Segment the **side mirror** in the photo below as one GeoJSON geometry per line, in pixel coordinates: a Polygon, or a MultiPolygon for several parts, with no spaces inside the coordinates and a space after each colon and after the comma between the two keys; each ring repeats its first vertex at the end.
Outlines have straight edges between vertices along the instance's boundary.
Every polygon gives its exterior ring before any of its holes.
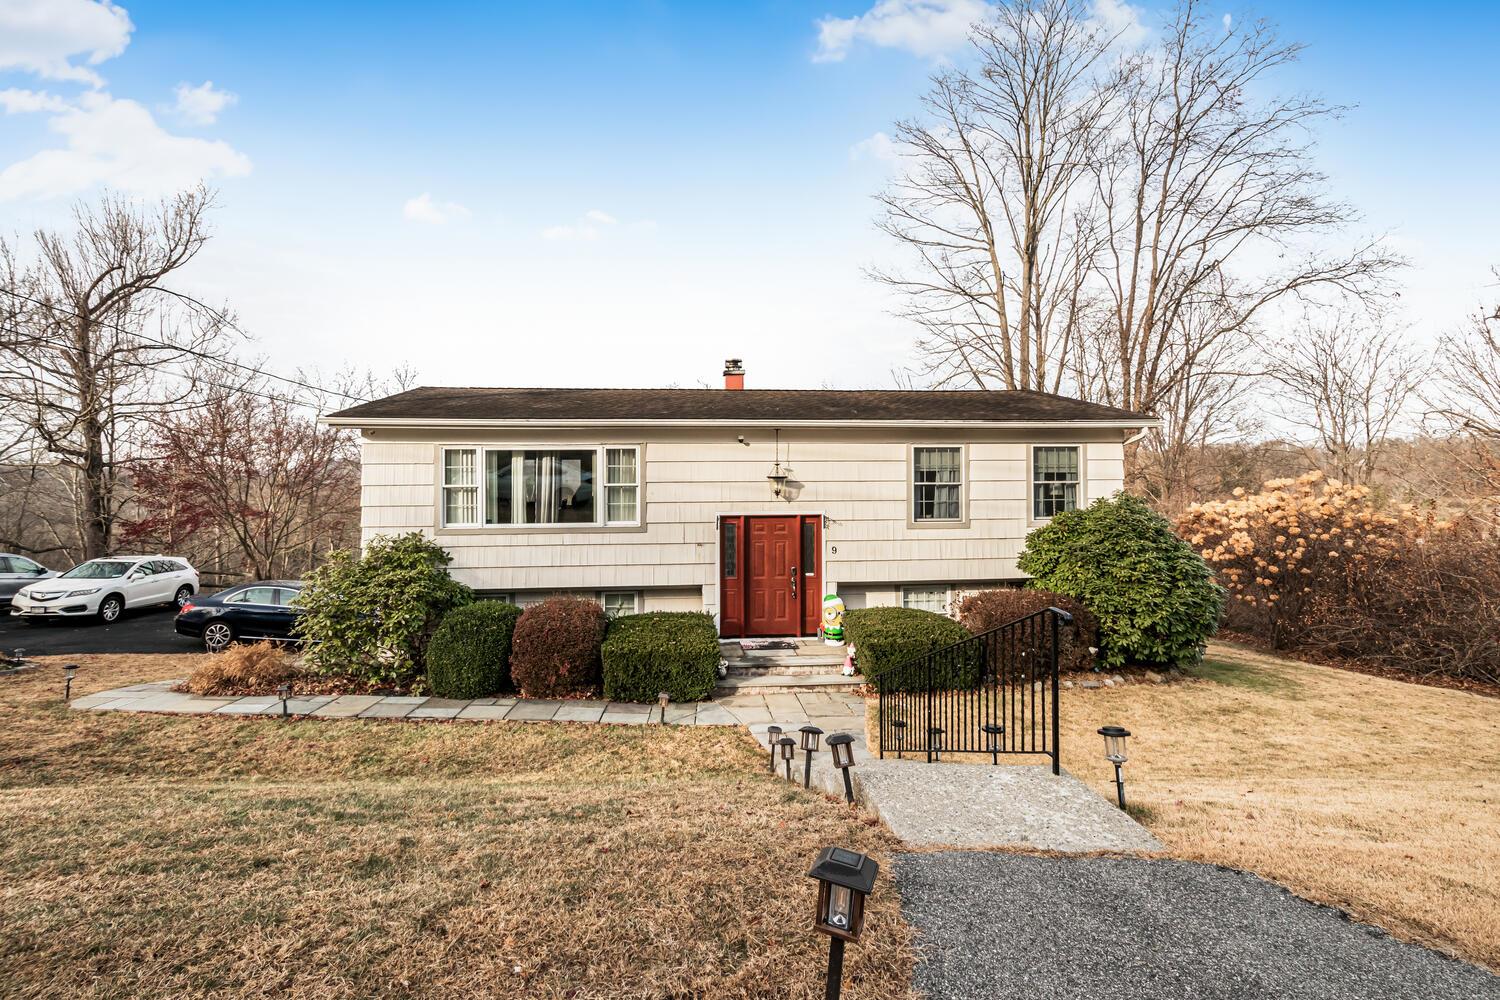
{"type": "Polygon", "coordinates": [[[33,575],[42,576],[46,575],[50,572],[46,567],[38,565],[33,568],[32,573],[33,575]]]}

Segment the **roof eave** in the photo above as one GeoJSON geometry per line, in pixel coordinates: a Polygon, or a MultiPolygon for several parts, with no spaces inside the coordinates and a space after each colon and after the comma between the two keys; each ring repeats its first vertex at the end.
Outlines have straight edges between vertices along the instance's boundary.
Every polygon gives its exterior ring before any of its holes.
{"type": "Polygon", "coordinates": [[[1102,429],[1148,429],[1162,426],[1162,420],[1153,417],[1043,420],[964,420],[878,419],[798,420],[757,418],[721,419],[678,418],[670,419],[632,418],[627,419],[477,418],[353,417],[330,414],[319,418],[326,426],[362,429],[377,428],[635,427],[640,426],[693,427],[731,427],[757,424],[782,428],[797,427],[834,428],[911,426],[933,428],[995,427],[1024,429],[1061,428],[1084,426],[1102,429]]]}

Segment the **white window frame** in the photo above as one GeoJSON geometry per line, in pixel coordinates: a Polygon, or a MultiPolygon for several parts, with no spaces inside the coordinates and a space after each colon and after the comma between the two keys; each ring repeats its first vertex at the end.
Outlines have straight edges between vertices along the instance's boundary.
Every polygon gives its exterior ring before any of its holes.
{"type": "MultiPolygon", "coordinates": [[[[909,591],[939,591],[943,592],[942,606],[936,613],[949,615],[952,603],[952,586],[947,584],[913,584],[902,586],[900,592],[901,607],[905,609],[910,607],[907,603],[907,595],[909,591]]],[[[932,610],[926,608],[922,608],[919,610],[932,610]]]]}
{"type": "Polygon", "coordinates": [[[1028,452],[1027,502],[1028,522],[1035,524],[1049,523],[1052,518],[1037,515],[1035,488],[1038,482],[1036,478],[1036,453],[1039,448],[1070,448],[1075,450],[1078,456],[1078,468],[1074,509],[1081,509],[1087,505],[1086,494],[1086,449],[1084,443],[1062,442],[1032,443],[1028,452]]]}
{"type": "Polygon", "coordinates": [[[631,600],[631,610],[620,613],[614,617],[637,614],[641,613],[641,595],[639,591],[623,590],[611,590],[609,591],[600,591],[598,595],[599,604],[605,609],[607,615],[609,610],[605,599],[612,597],[628,596],[631,600]]]}
{"type": "Polygon", "coordinates": [[[907,496],[908,524],[914,527],[960,527],[968,524],[968,472],[967,449],[963,443],[943,442],[915,443],[908,447],[907,496]],[[959,487],[958,516],[954,518],[919,518],[916,494],[917,451],[922,449],[937,449],[954,450],[958,452],[959,487]]]}
{"type": "Polygon", "coordinates": [[[587,443],[529,443],[501,444],[455,443],[440,445],[437,461],[438,497],[437,525],[442,529],[481,529],[495,531],[568,531],[578,529],[641,527],[643,521],[644,493],[642,448],[640,444],[618,443],[592,445],[587,443]],[[557,522],[536,524],[488,523],[485,519],[487,508],[487,454],[494,452],[527,452],[531,451],[593,451],[596,455],[594,476],[596,516],[591,522],[557,522]],[[633,484],[636,490],[636,518],[628,521],[607,521],[608,489],[608,453],[613,450],[629,450],[635,453],[636,479],[633,484]],[[475,453],[476,487],[450,486],[446,484],[446,470],[449,453],[467,451],[475,453]],[[477,488],[476,520],[472,522],[451,522],[447,520],[447,495],[449,490],[477,488]]]}

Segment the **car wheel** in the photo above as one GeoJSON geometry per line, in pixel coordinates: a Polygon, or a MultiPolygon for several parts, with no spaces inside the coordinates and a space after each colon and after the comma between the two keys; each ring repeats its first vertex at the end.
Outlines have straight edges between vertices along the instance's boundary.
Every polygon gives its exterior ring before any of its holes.
{"type": "Polygon", "coordinates": [[[173,601],[175,606],[180,609],[188,600],[192,596],[193,592],[192,588],[186,584],[177,589],[173,601]]]}
{"type": "Polygon", "coordinates": [[[212,622],[205,627],[203,635],[204,647],[209,653],[216,653],[222,651],[232,644],[234,637],[233,631],[229,625],[223,622],[212,622]]]}
{"type": "Polygon", "coordinates": [[[112,595],[105,598],[99,606],[98,615],[99,619],[106,624],[115,622],[121,615],[124,609],[123,602],[120,597],[112,595]]]}

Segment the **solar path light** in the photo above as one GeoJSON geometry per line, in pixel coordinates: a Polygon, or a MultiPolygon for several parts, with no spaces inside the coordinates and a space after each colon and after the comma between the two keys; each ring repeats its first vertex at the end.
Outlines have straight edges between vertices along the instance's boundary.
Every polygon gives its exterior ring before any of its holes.
{"type": "Polygon", "coordinates": [[[813,754],[818,752],[820,739],[823,733],[821,728],[811,725],[807,725],[799,728],[801,736],[801,747],[805,754],[804,771],[804,788],[810,788],[810,779],[811,759],[813,754]]]}
{"type": "Polygon", "coordinates": [[[945,730],[941,727],[931,726],[928,730],[929,741],[928,754],[928,762],[936,761],[941,762],[941,755],[945,730]]]}
{"type": "Polygon", "coordinates": [[[1126,751],[1126,740],[1130,735],[1129,731],[1119,726],[1105,726],[1096,731],[1105,738],[1106,750],[1106,757],[1114,766],[1117,791],[1118,806],[1122,810],[1126,808],[1122,767],[1127,760],[1126,751]]]}
{"type": "Polygon", "coordinates": [[[847,803],[855,802],[849,770],[854,764],[852,753],[853,736],[847,733],[837,733],[828,737],[827,742],[828,749],[831,754],[833,766],[837,768],[842,775],[847,803]]]}
{"type": "Polygon", "coordinates": [[[769,758],[769,770],[774,775],[775,766],[777,751],[777,745],[783,731],[782,728],[776,725],[770,725],[767,730],[767,740],[770,751],[769,758]]]}
{"type": "Polygon", "coordinates": [[[982,731],[987,735],[987,750],[992,754],[992,764],[998,764],[998,756],[1000,752],[1001,740],[1005,730],[1003,725],[991,723],[982,726],[982,731]]]}
{"type": "Polygon", "coordinates": [[[785,777],[788,782],[792,780],[791,771],[792,761],[794,757],[797,743],[790,736],[783,736],[776,742],[780,749],[780,754],[785,766],[785,777]]]}
{"type": "Polygon", "coordinates": [[[71,701],[71,687],[77,673],[78,668],[77,664],[69,664],[64,667],[65,679],[65,702],[71,701]]]}
{"type": "Polygon", "coordinates": [[[660,708],[660,724],[665,724],[666,720],[666,711],[670,702],[670,693],[662,690],[658,695],[658,701],[660,708]]]}
{"type": "Polygon", "coordinates": [[[845,942],[858,943],[862,935],[866,897],[872,891],[878,871],[878,863],[861,853],[838,847],[827,847],[820,854],[808,875],[819,883],[814,929],[829,936],[830,940],[825,1000],[838,1000],[841,993],[843,955],[845,942]]]}
{"type": "Polygon", "coordinates": [[[894,732],[894,738],[896,749],[898,759],[902,759],[904,744],[904,735],[907,724],[904,720],[897,719],[892,721],[891,725],[894,732]]]}
{"type": "Polygon", "coordinates": [[[277,694],[281,702],[281,715],[283,719],[289,718],[288,700],[291,692],[291,686],[287,683],[282,683],[278,688],[277,694]]]}

